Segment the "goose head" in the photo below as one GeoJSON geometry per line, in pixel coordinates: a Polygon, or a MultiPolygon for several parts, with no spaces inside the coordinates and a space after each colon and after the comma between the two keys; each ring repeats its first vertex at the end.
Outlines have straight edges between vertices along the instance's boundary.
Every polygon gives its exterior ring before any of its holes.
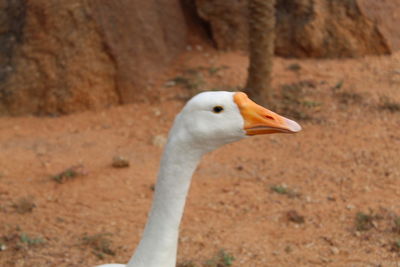
{"type": "Polygon", "coordinates": [[[295,133],[301,131],[301,126],[296,122],[279,115],[257,104],[248,98],[247,94],[240,92],[213,91],[215,92],[204,92],[197,95],[190,99],[176,118],[169,138],[177,139],[188,144],[193,148],[198,148],[206,152],[213,150],[225,144],[237,141],[249,136],[264,134],[281,133],[295,133]]]}

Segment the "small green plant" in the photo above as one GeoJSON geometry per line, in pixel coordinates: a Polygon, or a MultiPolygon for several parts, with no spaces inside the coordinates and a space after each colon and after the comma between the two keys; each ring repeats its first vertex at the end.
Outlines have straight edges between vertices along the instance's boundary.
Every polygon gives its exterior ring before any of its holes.
{"type": "Polygon", "coordinates": [[[172,81],[179,85],[185,85],[189,82],[187,78],[182,76],[177,76],[173,79],[172,80],[172,81]]]}
{"type": "Polygon", "coordinates": [[[279,194],[287,194],[288,192],[288,191],[287,187],[280,185],[273,185],[272,187],[271,185],[271,189],[274,193],[275,192],[279,194]]]}
{"type": "Polygon", "coordinates": [[[343,91],[335,94],[335,95],[341,104],[345,105],[356,104],[362,104],[364,101],[364,96],[359,93],[351,91],[343,91]]]}
{"type": "Polygon", "coordinates": [[[214,75],[218,73],[221,70],[228,69],[229,67],[225,65],[221,65],[223,66],[214,66],[210,67],[208,71],[210,75],[214,75]]]}
{"type": "Polygon", "coordinates": [[[0,238],[0,251],[4,250],[8,248],[12,249],[13,250],[25,250],[32,249],[38,246],[42,245],[46,243],[46,240],[41,237],[35,237],[26,233],[21,231],[19,227],[16,227],[16,229],[10,232],[3,233],[1,237],[0,238]]]}
{"type": "Polygon", "coordinates": [[[82,237],[83,244],[89,246],[93,249],[93,253],[100,259],[104,259],[105,255],[103,254],[111,255],[115,255],[115,251],[111,248],[112,241],[107,237],[113,235],[110,233],[98,233],[100,234],[88,235],[85,234],[83,238],[82,237]]]}
{"type": "Polygon", "coordinates": [[[12,206],[15,210],[18,213],[23,214],[28,213],[33,211],[33,210],[36,206],[32,198],[28,197],[21,197],[23,198],[19,198],[12,206]]]}
{"type": "Polygon", "coordinates": [[[21,233],[19,236],[20,242],[26,245],[30,246],[34,246],[39,245],[45,243],[45,242],[42,238],[38,237],[35,238],[30,236],[25,233],[21,233]]]}
{"type": "Polygon", "coordinates": [[[344,82],[345,81],[341,80],[337,82],[335,86],[332,87],[332,88],[334,91],[337,90],[341,89],[343,86],[344,82]]]}
{"type": "Polygon", "coordinates": [[[300,197],[301,195],[301,194],[282,185],[274,185],[269,188],[274,192],[275,192],[279,194],[288,196],[289,198],[293,198],[300,197]]]}
{"type": "Polygon", "coordinates": [[[318,107],[322,105],[322,103],[316,101],[310,100],[304,100],[303,102],[302,100],[302,105],[305,107],[309,108],[313,108],[318,107]]]}
{"type": "Polygon", "coordinates": [[[396,112],[400,112],[400,103],[392,101],[392,100],[385,96],[383,97],[381,97],[380,100],[379,108],[382,110],[386,110],[393,113],[396,112]]]}
{"type": "Polygon", "coordinates": [[[58,183],[62,184],[69,180],[79,176],[81,176],[85,174],[83,165],[77,165],[68,168],[58,174],[52,176],[52,179],[58,183]]]}
{"type": "Polygon", "coordinates": [[[192,68],[188,68],[182,71],[182,73],[171,80],[167,81],[165,85],[167,87],[175,86],[175,85],[179,86],[188,90],[189,96],[193,95],[205,89],[210,90],[214,90],[207,87],[207,79],[212,77],[216,75],[221,71],[230,67],[223,65],[220,66],[212,66],[210,67],[200,66],[192,68]]]}
{"type": "Polygon", "coordinates": [[[374,219],[374,216],[370,214],[367,214],[362,212],[358,212],[356,215],[356,219],[355,224],[357,232],[358,231],[367,231],[373,228],[374,227],[373,223],[374,219]]]}
{"type": "Polygon", "coordinates": [[[182,76],[178,76],[173,79],[172,81],[177,85],[179,85],[189,90],[199,90],[205,83],[203,75],[199,70],[195,69],[189,69],[184,72],[182,76]]]}
{"type": "Polygon", "coordinates": [[[305,89],[310,88],[316,88],[316,83],[311,80],[305,80],[294,83],[281,85],[280,96],[279,94],[280,99],[275,107],[271,107],[286,115],[295,119],[304,120],[309,120],[313,119],[311,115],[308,114],[310,108],[313,108],[321,104],[315,102],[305,99],[306,92],[305,89]]]}
{"type": "Polygon", "coordinates": [[[223,249],[221,249],[217,254],[216,256],[209,260],[208,260],[205,262],[205,266],[210,267],[225,267],[232,266],[233,262],[235,259],[232,254],[231,254],[227,252],[223,249]]]}

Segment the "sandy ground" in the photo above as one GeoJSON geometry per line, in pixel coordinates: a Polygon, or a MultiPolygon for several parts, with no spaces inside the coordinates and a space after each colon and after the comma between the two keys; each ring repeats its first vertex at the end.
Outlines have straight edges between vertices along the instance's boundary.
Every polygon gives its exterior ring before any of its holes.
{"type": "MultiPolygon", "coordinates": [[[[291,60],[276,58],[274,69],[274,88],[287,88],[290,95],[284,99],[290,107],[278,107],[284,111],[296,106],[301,112],[283,115],[299,117],[304,130],[297,135],[274,135],[253,137],[224,147],[206,156],[195,173],[182,224],[178,256],[179,262],[192,261],[200,266],[222,248],[236,257],[233,266],[400,266],[400,133],[400,114],[395,104],[400,102],[400,53],[389,57],[375,57],[347,60],[291,60]],[[293,93],[298,101],[291,99],[293,93]]],[[[162,146],[174,116],[184,104],[184,100],[196,90],[205,89],[235,90],[245,83],[247,60],[241,53],[219,53],[198,48],[184,55],[174,67],[154,82],[154,90],[159,90],[161,97],[155,102],[127,105],[106,110],[53,118],[43,117],[0,118],[0,266],[89,266],[110,262],[127,262],[140,238],[152,197],[162,146]],[[124,156],[130,163],[129,168],[112,168],[111,163],[114,156],[124,156]],[[58,177],[63,183],[58,183],[54,176],[78,164],[78,168],[63,173],[77,177],[58,177]]]]}

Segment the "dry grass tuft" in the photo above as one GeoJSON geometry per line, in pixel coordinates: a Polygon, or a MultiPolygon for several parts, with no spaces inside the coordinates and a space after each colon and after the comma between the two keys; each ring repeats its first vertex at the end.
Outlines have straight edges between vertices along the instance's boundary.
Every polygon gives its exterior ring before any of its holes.
{"type": "Polygon", "coordinates": [[[51,178],[58,183],[62,184],[63,183],[67,182],[67,181],[77,177],[80,176],[86,175],[86,172],[83,165],[81,164],[80,164],[68,168],[61,172],[57,174],[52,176],[51,178]]]}
{"type": "Polygon", "coordinates": [[[111,233],[98,233],[100,234],[88,235],[85,234],[83,238],[82,239],[84,245],[89,246],[93,249],[93,252],[98,258],[103,259],[105,255],[104,254],[115,256],[115,251],[111,248],[112,242],[108,237],[112,235],[111,233]]]}
{"type": "Polygon", "coordinates": [[[12,204],[12,206],[15,210],[17,213],[22,214],[29,213],[33,211],[33,210],[36,206],[32,198],[33,197],[22,197],[12,204]]]}

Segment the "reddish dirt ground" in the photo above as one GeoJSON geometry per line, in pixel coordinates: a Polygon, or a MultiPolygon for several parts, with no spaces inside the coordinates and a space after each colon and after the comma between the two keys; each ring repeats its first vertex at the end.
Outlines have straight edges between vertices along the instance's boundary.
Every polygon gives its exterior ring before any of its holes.
{"type": "MultiPolygon", "coordinates": [[[[219,250],[224,249],[236,257],[233,266],[400,266],[400,220],[396,221],[400,215],[400,113],[396,108],[400,100],[400,53],[391,56],[344,60],[292,60],[276,58],[274,68],[274,88],[293,88],[300,102],[293,103],[301,112],[303,131],[295,135],[274,135],[253,137],[224,147],[206,156],[194,176],[181,228],[178,257],[179,262],[191,260],[199,266],[219,250]],[[365,215],[357,221],[356,216],[361,212],[365,215]]],[[[198,47],[183,55],[175,67],[160,77],[154,86],[163,96],[154,103],[135,104],[55,118],[20,117],[0,119],[0,266],[89,266],[110,262],[127,262],[140,238],[152,197],[163,141],[175,115],[184,104],[184,100],[197,89],[216,88],[233,90],[245,84],[247,57],[239,53],[220,53],[198,47]],[[79,176],[57,183],[52,176],[79,164],[79,176]],[[111,166],[113,156],[122,155],[130,161],[130,167],[117,169],[111,166]],[[176,85],[167,81],[178,77],[176,85]]]]}

